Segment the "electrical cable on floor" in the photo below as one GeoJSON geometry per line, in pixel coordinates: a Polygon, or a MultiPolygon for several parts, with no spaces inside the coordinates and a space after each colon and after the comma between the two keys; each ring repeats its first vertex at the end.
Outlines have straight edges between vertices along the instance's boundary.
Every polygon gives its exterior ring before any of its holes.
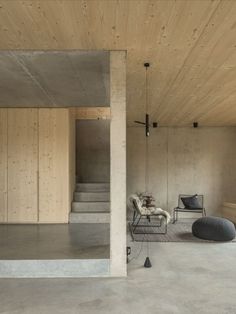
{"type": "Polygon", "coordinates": [[[134,260],[139,258],[140,255],[142,251],[145,238],[146,234],[144,234],[143,239],[142,238],[140,249],[137,255],[131,258],[128,263],[129,263],[134,260]]]}
{"type": "Polygon", "coordinates": [[[147,256],[149,256],[149,242],[147,238],[147,256]]]}

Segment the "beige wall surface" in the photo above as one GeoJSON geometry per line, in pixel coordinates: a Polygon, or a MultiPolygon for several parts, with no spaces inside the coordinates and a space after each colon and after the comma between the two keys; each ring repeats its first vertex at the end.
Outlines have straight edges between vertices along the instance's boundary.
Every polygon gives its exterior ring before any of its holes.
{"type": "Polygon", "coordinates": [[[7,109],[0,109],[0,222],[6,222],[7,220],[7,109]]]}
{"type": "Polygon", "coordinates": [[[67,109],[39,109],[39,222],[68,222],[69,206],[69,197],[70,199],[69,190],[69,113],[67,109]]]}
{"type": "Polygon", "coordinates": [[[76,125],[75,118],[70,109],[69,112],[69,196],[70,194],[69,201],[69,208],[71,208],[71,203],[73,200],[73,194],[75,190],[76,178],[76,133],[75,135],[76,129],[76,125]]]}
{"type": "Polygon", "coordinates": [[[69,145],[71,133],[69,131],[69,114],[68,109],[0,109],[0,222],[5,223],[33,223],[68,222],[68,216],[70,209],[70,204],[71,196],[69,192],[70,166],[73,170],[73,160],[69,163],[69,145]]]}
{"type": "Polygon", "coordinates": [[[38,204],[37,200],[38,186],[38,160],[37,162],[38,154],[38,109],[8,109],[8,222],[37,222],[38,218],[38,204]]]}
{"type": "MultiPolygon", "coordinates": [[[[149,152],[148,165],[148,174],[149,179],[148,190],[153,193],[156,200],[157,205],[170,211],[177,205],[178,194],[204,194],[205,198],[205,206],[208,214],[217,214],[221,209],[224,201],[232,202],[236,202],[236,127],[216,127],[202,128],[200,127],[196,129],[192,128],[163,128],[151,129],[151,133],[148,139],[148,148],[149,152]]],[[[134,192],[145,191],[145,138],[144,129],[139,127],[129,127],[127,133],[127,183],[128,195],[134,192]]]]}

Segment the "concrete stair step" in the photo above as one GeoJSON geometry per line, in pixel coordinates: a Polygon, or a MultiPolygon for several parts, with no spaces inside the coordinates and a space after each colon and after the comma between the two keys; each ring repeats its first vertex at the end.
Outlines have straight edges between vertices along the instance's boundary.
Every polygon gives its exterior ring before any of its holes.
{"type": "Polygon", "coordinates": [[[108,192],[74,192],[74,201],[77,202],[94,202],[98,201],[105,202],[109,202],[110,200],[110,193],[108,192]]]}
{"type": "Polygon", "coordinates": [[[110,188],[110,183],[77,183],[76,186],[76,191],[81,192],[109,192],[110,188]]]}
{"type": "Polygon", "coordinates": [[[69,221],[71,223],[110,223],[110,213],[102,212],[94,213],[88,213],[84,212],[84,213],[71,212],[70,214],[69,221]]]}
{"type": "Polygon", "coordinates": [[[108,202],[72,202],[72,212],[110,212],[110,203],[108,202]]]}

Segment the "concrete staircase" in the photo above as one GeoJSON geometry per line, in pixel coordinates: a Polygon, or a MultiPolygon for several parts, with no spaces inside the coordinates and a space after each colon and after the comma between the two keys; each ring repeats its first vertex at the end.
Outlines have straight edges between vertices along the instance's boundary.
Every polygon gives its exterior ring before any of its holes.
{"type": "Polygon", "coordinates": [[[110,223],[110,183],[76,183],[76,189],[74,193],[74,199],[72,205],[70,216],[70,223],[110,223]]]}

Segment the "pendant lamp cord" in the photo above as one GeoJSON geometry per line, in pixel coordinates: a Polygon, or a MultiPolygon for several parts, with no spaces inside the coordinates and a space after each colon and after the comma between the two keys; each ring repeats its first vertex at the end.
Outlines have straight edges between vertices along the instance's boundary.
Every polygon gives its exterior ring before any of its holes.
{"type": "MultiPolygon", "coordinates": [[[[149,150],[148,143],[148,136],[146,136],[145,139],[146,143],[145,141],[145,192],[148,192],[149,182],[149,178],[148,169],[149,171],[148,162],[149,153],[148,148],[149,150]]],[[[147,90],[148,86],[148,67],[146,67],[145,76],[146,74],[145,81],[145,85],[146,83],[145,90],[145,98],[146,102],[145,107],[146,114],[149,114],[148,98],[148,94],[147,90]]]]}
{"type": "MultiPolygon", "coordinates": [[[[145,139],[146,143],[145,143],[146,148],[145,155],[145,184],[146,194],[148,194],[149,182],[149,147],[148,142],[149,136],[146,135],[145,139]]],[[[149,63],[147,67],[146,65],[146,72],[145,70],[146,80],[146,86],[145,90],[146,94],[146,114],[149,114],[148,94],[148,71],[149,63]]],[[[147,242],[147,256],[146,261],[148,257],[149,259],[149,240],[148,235],[146,240],[147,242]]],[[[149,120],[148,118],[148,122],[149,124],[149,120]]]]}

